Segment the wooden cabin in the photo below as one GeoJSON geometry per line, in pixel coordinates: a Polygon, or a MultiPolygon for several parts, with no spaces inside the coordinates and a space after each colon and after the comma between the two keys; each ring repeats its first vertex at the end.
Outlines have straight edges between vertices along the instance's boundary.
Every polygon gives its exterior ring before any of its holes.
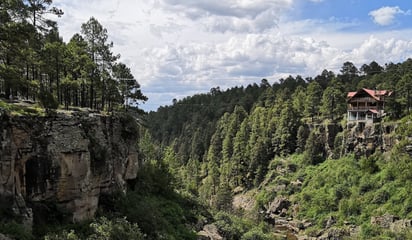
{"type": "Polygon", "coordinates": [[[388,90],[374,90],[363,88],[355,92],[349,92],[347,95],[347,101],[348,105],[347,112],[347,117],[348,121],[353,121],[374,122],[384,116],[384,112],[385,102],[388,99],[386,98],[391,96],[392,92],[388,90]]]}

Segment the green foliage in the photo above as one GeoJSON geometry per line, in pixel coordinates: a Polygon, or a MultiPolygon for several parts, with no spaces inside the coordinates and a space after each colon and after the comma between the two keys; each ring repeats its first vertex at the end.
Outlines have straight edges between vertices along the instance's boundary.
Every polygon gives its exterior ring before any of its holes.
{"type": "Polygon", "coordinates": [[[378,172],[379,170],[379,168],[376,162],[376,159],[373,157],[377,155],[376,153],[374,156],[366,157],[362,157],[359,162],[360,162],[360,167],[364,172],[372,174],[378,172]]]}
{"type": "Polygon", "coordinates": [[[315,81],[313,81],[308,85],[307,90],[306,100],[304,104],[304,112],[306,117],[310,117],[313,123],[314,119],[318,117],[320,102],[321,104],[322,93],[322,89],[319,83],[315,81]]]}
{"type": "MultiPolygon", "coordinates": [[[[408,199],[409,189],[400,182],[408,183],[412,179],[410,157],[407,150],[410,144],[410,119],[404,119],[400,128],[399,142],[390,155],[378,151],[373,155],[355,160],[352,155],[344,155],[347,150],[345,144],[346,133],[342,131],[335,121],[341,121],[342,126],[346,126],[344,115],[346,108],[346,93],[361,87],[393,90],[394,83],[404,86],[411,59],[399,64],[389,64],[384,68],[375,63],[362,67],[363,76],[352,62],[345,62],[339,74],[326,70],[314,78],[288,77],[271,86],[264,80],[260,86],[251,85],[246,88],[233,88],[223,92],[218,88],[213,88],[210,93],[197,95],[173,102],[172,106],[162,107],[156,112],[149,113],[147,120],[154,141],[160,145],[169,170],[178,180],[180,191],[188,191],[213,208],[231,211],[230,203],[233,193],[259,189],[256,194],[257,206],[263,208],[277,195],[287,195],[299,207],[298,217],[313,220],[318,228],[323,226],[328,217],[333,216],[338,218],[337,225],[341,226],[345,220],[355,224],[362,224],[370,220],[371,216],[388,212],[402,216],[411,216],[411,203],[408,199]],[[331,125],[336,126],[336,131],[327,131],[331,125]]],[[[402,99],[394,94],[393,102],[400,108],[399,117],[406,114],[407,99],[405,90],[402,99]]]]}
{"type": "Polygon", "coordinates": [[[276,197],[277,193],[274,191],[269,191],[265,189],[261,189],[263,190],[259,191],[255,197],[256,203],[256,207],[257,209],[261,209],[265,207],[271,201],[276,197]]]}
{"type": "Polygon", "coordinates": [[[13,115],[33,116],[43,116],[44,114],[44,110],[37,104],[31,104],[28,106],[21,105],[4,102],[5,101],[0,100],[0,109],[1,109],[7,113],[13,115]]]}
{"type": "Polygon", "coordinates": [[[56,98],[51,92],[47,91],[41,90],[38,97],[40,101],[40,104],[48,111],[57,109],[59,105],[59,103],[56,98]]]}
{"type": "Polygon", "coordinates": [[[195,234],[187,227],[188,221],[194,221],[195,216],[190,209],[196,209],[195,203],[185,199],[173,191],[173,180],[166,166],[162,164],[155,165],[148,162],[139,172],[137,179],[131,187],[133,190],[122,196],[115,204],[114,208],[122,215],[127,217],[128,221],[133,222],[138,224],[142,232],[147,235],[147,239],[195,239],[195,234]]]}
{"type": "Polygon", "coordinates": [[[3,1],[0,5],[0,30],[2,34],[0,44],[0,94],[7,99],[18,98],[29,100],[39,100],[41,104],[47,111],[56,109],[59,104],[64,104],[67,110],[69,105],[94,108],[101,110],[107,109],[112,110],[130,100],[135,101],[144,101],[148,99],[140,92],[140,85],[135,81],[124,88],[124,83],[120,83],[116,78],[133,78],[132,74],[123,75],[131,72],[123,63],[115,63],[119,57],[110,51],[114,43],[107,43],[108,36],[107,31],[95,18],[91,18],[88,22],[82,25],[83,36],[76,33],[67,45],[61,38],[56,22],[46,18],[53,14],[61,16],[63,11],[53,6],[53,0],[41,1],[3,1]],[[127,94],[122,98],[119,93],[124,89],[127,94]]]}
{"type": "Polygon", "coordinates": [[[253,226],[252,222],[244,220],[236,216],[228,214],[228,213],[220,211],[214,216],[215,220],[214,224],[218,227],[219,231],[222,232],[222,236],[229,240],[234,240],[239,239],[253,226]]]}
{"type": "Polygon", "coordinates": [[[297,132],[296,153],[303,153],[303,152],[305,149],[306,141],[310,133],[308,126],[302,125],[300,125],[297,132]]]}
{"type": "Polygon", "coordinates": [[[259,224],[250,220],[243,218],[238,216],[232,215],[226,212],[221,211],[215,214],[215,219],[214,224],[218,227],[219,231],[224,238],[228,240],[246,239],[247,240],[269,240],[274,239],[270,232],[271,230],[266,224],[262,223],[259,224]]]}
{"type": "Polygon", "coordinates": [[[230,211],[232,208],[232,193],[230,188],[228,182],[222,182],[220,185],[216,195],[216,208],[219,210],[223,210],[230,211]]]}
{"type": "Polygon", "coordinates": [[[77,235],[74,230],[72,230],[68,231],[64,230],[60,233],[51,233],[47,234],[44,238],[44,240],[80,240],[80,239],[77,235]]]}
{"type": "Polygon", "coordinates": [[[145,239],[138,226],[136,223],[132,224],[125,218],[119,218],[109,219],[105,217],[102,217],[89,224],[90,233],[81,232],[77,233],[74,229],[67,230],[63,230],[57,233],[50,233],[45,236],[43,240],[78,240],[82,239],[89,240],[124,240],[122,239],[138,240],[145,239]]]}
{"type": "Polygon", "coordinates": [[[324,161],[325,160],[324,143],[322,136],[319,131],[313,130],[310,133],[308,138],[306,142],[304,156],[304,161],[308,164],[316,165],[324,161]]]}
{"type": "Polygon", "coordinates": [[[258,228],[254,228],[246,233],[241,237],[241,240],[269,240],[273,239],[273,236],[269,235],[271,234],[265,233],[261,230],[263,229],[258,228]]]}
{"type": "Polygon", "coordinates": [[[331,85],[324,90],[321,102],[320,112],[324,118],[328,118],[332,120],[332,121],[337,118],[341,118],[343,114],[346,110],[346,104],[345,93],[342,86],[338,82],[334,81],[331,85]]]}
{"type": "Polygon", "coordinates": [[[122,130],[121,134],[124,139],[137,140],[139,136],[138,136],[140,128],[136,118],[133,116],[127,113],[120,113],[119,117],[122,125],[122,130]]]}
{"type": "Polygon", "coordinates": [[[7,235],[16,239],[23,240],[30,240],[34,239],[32,233],[21,224],[16,223],[15,221],[11,221],[5,222],[1,221],[3,222],[0,222],[0,233],[7,235]]]}
{"type": "Polygon", "coordinates": [[[141,233],[139,228],[137,224],[132,224],[125,219],[127,218],[121,218],[110,220],[104,217],[103,217],[92,223],[90,225],[93,230],[93,234],[86,239],[91,240],[124,240],[122,239],[139,240],[144,239],[144,235],[141,233]]]}
{"type": "Polygon", "coordinates": [[[44,240],[78,240],[80,239],[77,235],[74,230],[67,231],[65,230],[60,233],[51,233],[47,234],[44,238],[44,240]]]}

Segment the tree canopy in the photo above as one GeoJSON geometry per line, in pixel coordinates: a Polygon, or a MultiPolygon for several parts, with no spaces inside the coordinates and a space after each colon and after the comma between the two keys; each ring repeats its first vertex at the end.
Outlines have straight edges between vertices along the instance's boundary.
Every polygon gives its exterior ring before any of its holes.
{"type": "Polygon", "coordinates": [[[17,98],[31,100],[52,101],[58,104],[42,104],[46,106],[56,105],[87,107],[99,110],[112,110],[121,108],[127,104],[135,105],[148,99],[142,94],[139,83],[135,79],[128,67],[120,61],[120,55],[112,52],[113,43],[108,40],[109,36],[106,28],[100,24],[96,18],[92,17],[86,22],[82,24],[80,33],[75,33],[68,43],[63,41],[56,23],[50,19],[50,15],[63,16],[63,10],[55,7],[52,0],[8,0],[0,2],[0,95],[8,99],[17,98]]]}

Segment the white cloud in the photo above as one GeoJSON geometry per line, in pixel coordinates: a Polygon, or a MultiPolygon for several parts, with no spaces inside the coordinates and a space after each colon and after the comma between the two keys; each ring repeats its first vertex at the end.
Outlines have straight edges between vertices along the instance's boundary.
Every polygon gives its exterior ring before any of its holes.
{"type": "MultiPolygon", "coordinates": [[[[346,51],[333,47],[323,41],[317,41],[311,38],[292,37],[273,34],[250,34],[233,37],[226,41],[216,45],[207,43],[194,43],[183,46],[157,48],[148,50],[145,55],[147,57],[152,56],[151,61],[147,69],[146,77],[151,82],[150,86],[155,85],[161,85],[160,91],[176,87],[181,90],[193,92],[204,92],[215,86],[223,88],[260,81],[263,77],[273,81],[289,75],[316,76],[326,69],[338,72],[344,62],[350,61],[359,66],[372,61],[376,61],[382,64],[389,62],[397,62],[401,59],[405,59],[412,55],[412,41],[388,39],[381,39],[374,36],[369,37],[352,50],[346,51]]],[[[182,91],[177,91],[173,98],[178,98],[182,95],[182,91]]]]}
{"type": "Polygon", "coordinates": [[[246,32],[248,33],[257,32],[276,27],[276,23],[279,19],[282,12],[290,8],[296,0],[229,0],[225,1],[219,0],[199,0],[195,1],[177,0],[161,0],[160,6],[172,12],[177,12],[190,19],[201,23],[208,31],[225,32],[246,32]]]}
{"type": "MultiPolygon", "coordinates": [[[[110,38],[114,43],[113,53],[121,53],[121,61],[128,65],[136,78],[141,84],[143,93],[149,97],[149,101],[142,108],[154,110],[160,105],[170,104],[173,98],[181,99],[185,96],[208,91],[213,87],[219,86],[223,89],[230,87],[249,84],[265,78],[272,82],[289,75],[316,76],[324,69],[339,71],[344,61],[350,61],[358,65],[370,62],[374,60],[382,64],[389,62],[398,62],[412,56],[412,31],[407,29],[402,31],[373,33],[373,38],[370,32],[349,32],[345,31],[360,24],[355,21],[342,22],[338,19],[319,20],[311,19],[295,19],[288,17],[301,0],[201,0],[194,1],[184,0],[151,0],[145,1],[123,0],[114,1],[106,0],[54,0],[56,4],[64,10],[65,14],[62,18],[58,19],[60,30],[66,42],[75,33],[80,31],[80,26],[92,16],[96,17],[108,31],[110,38]]],[[[397,8],[394,14],[410,14],[397,8]]],[[[376,18],[381,19],[386,14],[378,13],[376,18]]],[[[379,20],[382,24],[386,20],[379,20]]]]}
{"type": "Polygon", "coordinates": [[[357,60],[359,64],[366,63],[370,62],[371,60],[375,60],[383,64],[391,62],[397,62],[401,59],[405,59],[409,58],[412,54],[412,41],[402,40],[396,40],[392,38],[385,40],[380,39],[374,36],[371,36],[363,42],[360,47],[353,50],[350,54],[357,60]]]}
{"type": "Polygon", "coordinates": [[[379,25],[386,26],[393,24],[393,23],[395,19],[396,15],[409,15],[411,11],[404,11],[397,6],[392,7],[386,6],[385,6],[375,10],[374,10],[368,13],[373,19],[374,22],[379,25]]]}

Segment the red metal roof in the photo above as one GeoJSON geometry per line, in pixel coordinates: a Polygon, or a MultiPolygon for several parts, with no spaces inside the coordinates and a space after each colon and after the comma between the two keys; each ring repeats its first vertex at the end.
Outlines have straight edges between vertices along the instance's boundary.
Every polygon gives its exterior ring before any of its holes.
{"type": "Polygon", "coordinates": [[[378,114],[380,113],[376,110],[374,109],[370,109],[368,111],[372,112],[373,113],[378,114]]]}
{"type": "Polygon", "coordinates": [[[357,95],[359,92],[363,91],[367,93],[369,95],[375,99],[379,101],[381,100],[380,97],[383,96],[389,96],[393,93],[391,91],[387,90],[374,90],[363,88],[355,92],[348,92],[347,96],[349,100],[350,99],[357,95]]]}
{"type": "Polygon", "coordinates": [[[348,92],[347,97],[350,98],[354,96],[357,92],[348,92]]]}

